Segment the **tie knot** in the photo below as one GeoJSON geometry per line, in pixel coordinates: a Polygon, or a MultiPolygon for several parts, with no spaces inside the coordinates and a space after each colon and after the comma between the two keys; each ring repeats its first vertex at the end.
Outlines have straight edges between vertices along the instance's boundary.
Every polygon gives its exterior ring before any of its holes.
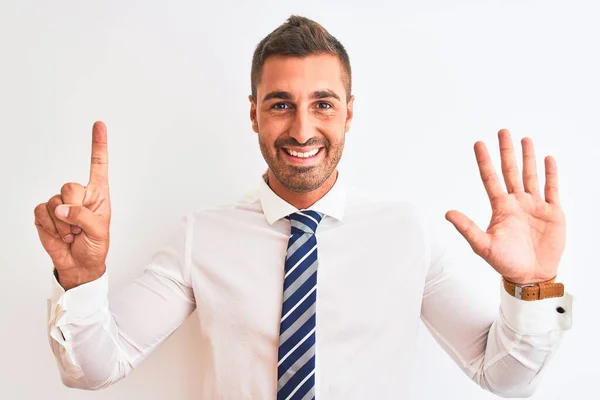
{"type": "Polygon", "coordinates": [[[291,223],[291,233],[306,233],[313,234],[315,233],[319,223],[320,223],[324,214],[311,210],[303,210],[291,214],[286,217],[291,223]]]}

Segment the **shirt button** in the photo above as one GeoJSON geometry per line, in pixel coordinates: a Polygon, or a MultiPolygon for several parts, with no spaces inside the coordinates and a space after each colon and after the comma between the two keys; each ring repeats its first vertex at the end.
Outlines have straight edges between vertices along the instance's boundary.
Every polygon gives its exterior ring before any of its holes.
{"type": "Polygon", "coordinates": [[[556,311],[561,314],[563,314],[565,311],[566,310],[562,307],[557,307],[556,311]]]}

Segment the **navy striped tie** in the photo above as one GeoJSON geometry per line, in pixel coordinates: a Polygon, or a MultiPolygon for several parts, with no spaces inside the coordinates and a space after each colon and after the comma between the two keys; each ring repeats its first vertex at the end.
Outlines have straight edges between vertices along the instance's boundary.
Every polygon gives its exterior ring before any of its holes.
{"type": "Polygon", "coordinates": [[[277,400],[310,400],[315,398],[315,353],[316,331],[317,265],[317,242],[315,234],[318,225],[324,215],[313,210],[304,210],[289,215],[291,230],[285,264],[285,272],[283,292],[283,302],[280,327],[278,358],[278,389],[277,400]]]}

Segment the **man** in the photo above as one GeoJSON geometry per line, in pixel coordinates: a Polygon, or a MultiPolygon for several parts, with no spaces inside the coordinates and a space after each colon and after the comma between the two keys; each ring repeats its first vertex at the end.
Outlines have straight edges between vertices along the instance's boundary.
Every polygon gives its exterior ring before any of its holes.
{"type": "Polygon", "coordinates": [[[416,206],[399,202],[379,202],[347,192],[337,167],[353,115],[350,62],[344,47],[318,23],[294,15],[260,42],[254,54],[251,73],[250,118],[268,168],[257,190],[233,205],[199,210],[188,215],[166,246],[158,250],[142,275],[112,297],[109,303],[105,260],[109,247],[110,206],[106,126],[100,122],[94,123],[90,178],[88,186],[66,183],[59,194],[34,209],[40,239],[55,266],[55,283],[49,311],[49,337],[65,386],[94,390],[106,387],[125,377],[181,324],[195,309],[200,320],[201,399],[398,399],[407,394],[418,326],[420,319],[463,371],[483,388],[505,397],[528,396],[536,389],[542,371],[572,323],[571,297],[555,279],[565,244],[565,218],[559,203],[556,164],[552,157],[546,157],[544,197],[540,195],[532,140],[523,139],[523,180],[519,176],[510,134],[504,129],[498,133],[506,193],[499,182],[483,142],[475,143],[475,155],[494,214],[485,233],[459,211],[449,211],[445,216],[467,240],[474,251],[499,273],[502,284],[500,314],[484,315],[471,297],[470,283],[451,277],[450,259],[416,206]]]}

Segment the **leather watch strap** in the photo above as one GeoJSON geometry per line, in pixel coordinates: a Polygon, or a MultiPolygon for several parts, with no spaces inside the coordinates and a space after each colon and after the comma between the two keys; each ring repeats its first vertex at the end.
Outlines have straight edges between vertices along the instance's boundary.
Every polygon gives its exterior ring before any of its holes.
{"type": "Polygon", "coordinates": [[[534,284],[520,285],[508,281],[503,277],[503,282],[505,290],[512,296],[522,300],[529,301],[541,300],[546,298],[561,297],[564,295],[564,287],[563,283],[556,283],[554,278],[548,281],[534,284]]]}

